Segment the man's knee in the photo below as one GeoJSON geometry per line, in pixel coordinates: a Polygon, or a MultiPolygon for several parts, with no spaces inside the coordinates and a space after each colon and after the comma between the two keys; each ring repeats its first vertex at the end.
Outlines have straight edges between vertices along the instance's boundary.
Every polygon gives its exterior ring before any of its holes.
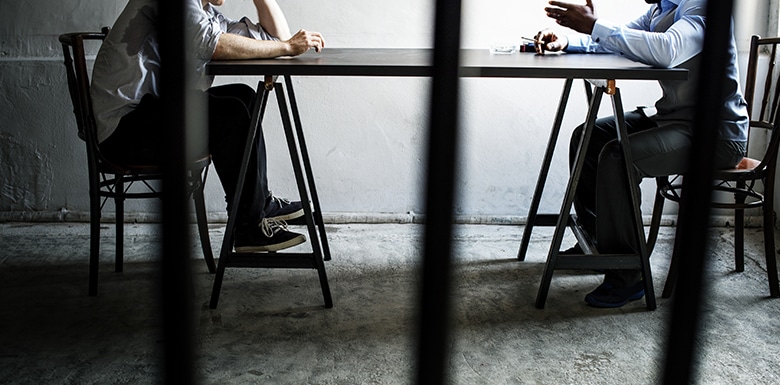
{"type": "Polygon", "coordinates": [[[584,128],[584,123],[574,129],[570,138],[569,151],[569,157],[570,163],[573,163],[577,150],[579,147],[580,142],[584,128]]]}
{"type": "Polygon", "coordinates": [[[584,124],[582,124],[575,128],[572,133],[570,140],[570,146],[573,147],[578,146],[579,144],[580,139],[584,130],[584,124]]]}
{"type": "Polygon", "coordinates": [[[600,155],[600,162],[621,161],[623,158],[623,154],[622,147],[616,139],[607,143],[603,148],[600,155]]]}

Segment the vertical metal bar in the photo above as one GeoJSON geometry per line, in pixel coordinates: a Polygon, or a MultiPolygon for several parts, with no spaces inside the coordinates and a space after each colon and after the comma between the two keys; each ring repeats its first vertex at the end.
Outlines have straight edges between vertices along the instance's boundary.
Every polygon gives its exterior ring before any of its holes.
{"type": "Polygon", "coordinates": [[[450,270],[453,205],[456,194],[454,182],[457,168],[459,81],[458,73],[459,67],[461,9],[461,0],[437,0],[435,11],[432,90],[431,99],[431,117],[428,141],[428,158],[426,192],[426,222],[424,232],[423,276],[420,309],[420,328],[417,352],[417,383],[427,385],[442,384],[446,382],[446,363],[448,359],[448,349],[450,302],[450,270]]]}
{"type": "Polygon", "coordinates": [[[710,213],[711,187],[713,172],[713,151],[716,145],[717,136],[711,134],[713,128],[719,125],[720,113],[711,113],[723,109],[723,81],[728,60],[731,31],[731,17],[733,0],[708,1],[706,13],[707,26],[703,45],[700,79],[697,86],[697,101],[694,118],[692,151],[689,160],[689,171],[684,179],[679,212],[680,221],[675,239],[674,260],[678,254],[686,257],[679,259],[679,277],[686,277],[678,281],[673,304],[670,332],[667,339],[664,384],[691,384],[696,377],[695,345],[699,332],[700,311],[706,298],[706,281],[702,279],[706,265],[708,222],[710,213]]]}
{"type": "Polygon", "coordinates": [[[163,138],[168,154],[163,164],[162,200],[163,234],[160,285],[163,336],[164,344],[164,383],[195,384],[194,368],[193,317],[192,294],[189,288],[191,280],[189,247],[188,210],[188,197],[186,185],[186,147],[187,131],[185,127],[186,83],[185,75],[188,71],[186,58],[187,46],[184,36],[185,4],[183,0],[158,2],[159,14],[157,29],[160,38],[161,66],[161,97],[165,113],[164,119],[166,130],[163,138]]]}

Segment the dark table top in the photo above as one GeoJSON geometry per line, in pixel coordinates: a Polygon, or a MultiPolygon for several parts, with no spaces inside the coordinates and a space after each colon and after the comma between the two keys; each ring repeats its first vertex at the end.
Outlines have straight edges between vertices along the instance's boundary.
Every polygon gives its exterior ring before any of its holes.
{"type": "MultiPolygon", "coordinates": [[[[236,76],[259,75],[336,76],[425,77],[433,76],[432,49],[349,48],[328,48],[319,53],[311,51],[297,57],[268,59],[220,61],[212,61],[207,66],[207,74],[212,75],[227,75],[236,76]]],[[[460,73],[462,77],[564,78],[654,80],[687,80],[688,70],[656,68],[629,60],[618,55],[606,54],[580,54],[550,53],[543,55],[521,52],[508,55],[491,53],[486,49],[463,49],[461,54],[460,73]]]]}

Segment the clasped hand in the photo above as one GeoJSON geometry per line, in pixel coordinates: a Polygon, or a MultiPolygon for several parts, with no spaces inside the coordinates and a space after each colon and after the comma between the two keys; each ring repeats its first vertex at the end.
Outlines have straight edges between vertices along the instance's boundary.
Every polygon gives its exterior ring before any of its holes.
{"type": "Polygon", "coordinates": [[[288,40],[287,43],[290,47],[293,56],[305,53],[307,51],[312,48],[317,52],[320,52],[325,45],[324,39],[322,33],[301,29],[288,40]]]}

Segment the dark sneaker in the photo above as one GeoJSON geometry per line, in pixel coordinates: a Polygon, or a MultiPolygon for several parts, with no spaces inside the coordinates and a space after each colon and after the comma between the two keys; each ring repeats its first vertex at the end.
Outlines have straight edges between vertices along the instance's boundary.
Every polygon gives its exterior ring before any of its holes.
{"type": "MultiPolygon", "coordinates": [[[[578,243],[568,249],[561,251],[559,251],[558,255],[585,255],[584,251],[578,243]]],[[[592,269],[592,272],[599,274],[603,274],[606,273],[606,269],[592,269]]]]}
{"type": "Polygon", "coordinates": [[[265,218],[276,220],[290,221],[290,220],[302,217],[304,214],[301,201],[292,202],[286,199],[277,197],[271,195],[264,209],[265,218]]]}
{"type": "Polygon", "coordinates": [[[607,308],[614,308],[621,307],[631,301],[635,301],[640,299],[645,295],[644,286],[644,281],[640,281],[631,286],[627,287],[618,288],[609,283],[603,283],[594,290],[585,296],[585,302],[594,307],[607,308]]]}
{"type": "Polygon", "coordinates": [[[584,252],[578,243],[568,249],[561,251],[559,251],[558,255],[577,255],[584,254],[584,252]]]}
{"type": "Polygon", "coordinates": [[[306,241],[305,235],[287,231],[287,224],[284,221],[264,218],[257,227],[251,226],[247,228],[239,230],[237,229],[234,243],[236,252],[267,252],[276,251],[292,247],[300,244],[306,241]]]}

